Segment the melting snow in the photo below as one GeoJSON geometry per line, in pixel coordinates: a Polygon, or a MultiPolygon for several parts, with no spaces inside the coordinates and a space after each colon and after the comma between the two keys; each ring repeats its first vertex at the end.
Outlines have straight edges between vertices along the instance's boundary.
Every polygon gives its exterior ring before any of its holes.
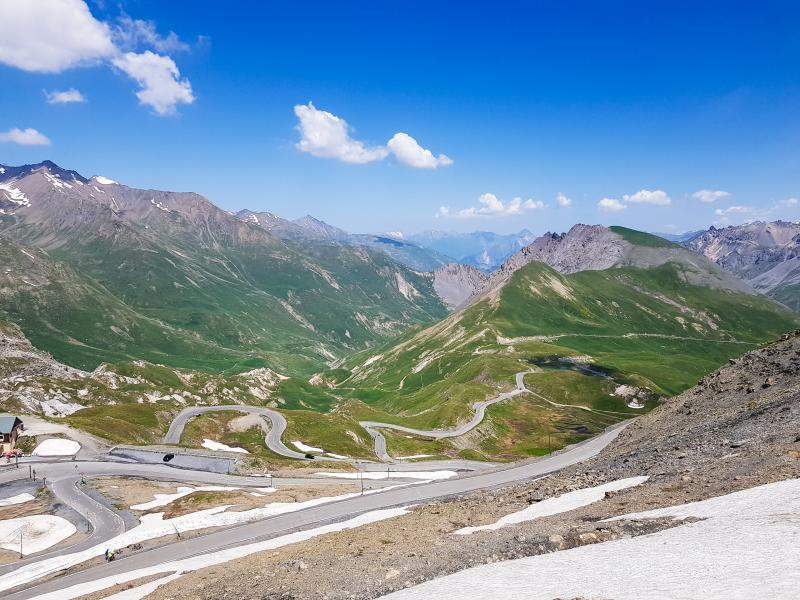
{"type": "MultiPolygon", "coordinates": [[[[152,513],[141,517],[139,525],[113,538],[86,550],[55,556],[19,568],[0,577],[0,591],[7,590],[33,581],[103,555],[107,548],[122,548],[128,545],[181,532],[239,524],[306,509],[318,505],[360,496],[358,491],[350,494],[312,499],[307,501],[291,503],[272,503],[260,508],[236,512],[225,512],[230,506],[222,506],[199,511],[170,519],[163,519],[163,513],[152,513]]],[[[307,539],[301,536],[310,532],[298,532],[269,541],[243,546],[204,556],[199,556],[169,564],[179,565],[174,569],[184,571],[200,568],[270,548],[269,544],[285,539],[292,539],[274,547],[307,539]],[[205,559],[216,556],[226,556],[216,562],[206,563],[205,559]],[[255,548],[241,554],[246,548],[255,548]]],[[[70,596],[64,589],[38,598],[65,599],[89,593],[85,591],[70,596]]],[[[338,527],[365,517],[365,515],[352,520],[311,530],[324,532],[339,531],[338,527]]],[[[163,573],[172,570],[172,566],[158,565],[149,574],[163,573]]],[[[102,589],[121,582],[118,575],[108,578],[115,581],[95,589],[102,589]]],[[[393,516],[405,513],[400,509],[390,509],[389,514],[393,516]]],[[[364,494],[379,493],[397,486],[369,491],[364,494]]],[[[140,578],[146,575],[137,575],[126,581],[140,578]]],[[[125,577],[139,572],[134,571],[125,575],[125,577]]],[[[388,511],[375,511],[382,514],[388,511]]]]}
{"type": "MultiPolygon", "coordinates": [[[[86,595],[120,584],[164,573],[173,572],[171,576],[128,590],[130,594],[120,597],[124,600],[137,600],[143,598],[159,586],[185,573],[235,560],[256,553],[279,548],[311,539],[322,535],[355,528],[383,520],[408,514],[408,508],[403,507],[368,512],[345,521],[288,534],[264,541],[244,545],[219,551],[119,574],[38,596],[38,600],[69,600],[86,595]],[[138,594],[133,594],[138,590],[142,591],[138,594]]],[[[0,582],[0,589],[7,589],[18,584],[19,579],[13,579],[10,584],[0,582]]],[[[7,582],[10,576],[6,576],[7,582]]]]}
{"type": "Polygon", "coordinates": [[[72,440],[56,438],[50,438],[43,441],[33,450],[32,454],[36,456],[74,456],[79,451],[81,447],[79,443],[72,440]]]}
{"type": "Polygon", "coordinates": [[[28,493],[22,493],[11,497],[0,499],[0,507],[8,506],[28,502],[34,500],[34,496],[28,493]]]}
{"type": "Polygon", "coordinates": [[[338,459],[342,460],[346,460],[349,458],[348,457],[333,453],[329,452],[324,453],[328,456],[338,459]]]}
{"type": "Polygon", "coordinates": [[[176,493],[170,494],[154,494],[154,500],[144,503],[133,505],[129,508],[133,510],[147,511],[157,507],[165,506],[173,502],[194,492],[201,491],[231,491],[241,489],[237,487],[209,486],[196,487],[182,486],[177,488],[176,493]]]}
{"type": "Polygon", "coordinates": [[[405,479],[419,479],[428,481],[446,479],[457,476],[457,472],[448,470],[440,470],[438,471],[372,471],[355,473],[333,472],[321,472],[315,473],[315,475],[333,478],[360,480],[359,479],[377,480],[394,478],[405,479]]]}
{"type": "Polygon", "coordinates": [[[117,182],[111,179],[107,178],[103,176],[98,175],[91,178],[95,181],[103,185],[110,185],[117,184],[117,182]]]}
{"type": "Polygon", "coordinates": [[[750,600],[756,598],[779,600],[795,599],[800,582],[800,572],[797,568],[798,526],[800,519],[800,480],[794,479],[757,487],[703,501],[618,517],[616,519],[639,519],[671,516],[677,519],[692,517],[703,519],[653,534],[589,545],[558,552],[478,566],[386,596],[387,600],[459,599],[490,600],[495,598],[535,600],[583,597],[622,600],[657,600],[723,598],[727,600],[750,600]]]}
{"type": "Polygon", "coordinates": [[[243,448],[235,447],[231,447],[225,444],[208,439],[203,439],[202,447],[215,451],[224,451],[241,453],[245,453],[249,454],[249,451],[243,448]]]}
{"type": "Polygon", "coordinates": [[[64,518],[52,515],[34,515],[25,517],[11,519],[0,521],[0,548],[28,555],[42,551],[68,538],[77,532],[74,525],[64,518]],[[20,537],[22,537],[22,542],[20,545],[20,537]]]}
{"type": "Polygon", "coordinates": [[[57,189],[62,189],[66,188],[68,189],[72,189],[72,185],[62,181],[58,177],[46,172],[42,173],[49,182],[57,189]]]}
{"type": "Polygon", "coordinates": [[[649,476],[639,476],[619,480],[598,486],[572,491],[553,498],[549,498],[516,512],[506,515],[494,523],[482,526],[466,527],[457,530],[453,533],[459,535],[467,535],[481,531],[496,530],[506,526],[524,522],[569,511],[592,504],[603,499],[607,491],[616,491],[643,484],[649,476]]]}
{"type": "Polygon", "coordinates": [[[292,445],[302,452],[312,452],[323,453],[324,451],[323,449],[314,447],[313,446],[309,446],[300,441],[292,441],[292,445]]]}
{"type": "Polygon", "coordinates": [[[24,193],[20,190],[7,183],[0,183],[0,189],[5,195],[6,199],[20,206],[30,207],[30,203],[24,193]]]}
{"type": "Polygon", "coordinates": [[[420,454],[416,455],[403,456],[395,457],[400,460],[408,460],[426,458],[434,456],[435,455],[423,454],[420,454]]]}
{"type": "Polygon", "coordinates": [[[151,198],[150,201],[152,205],[161,210],[167,212],[172,212],[166,207],[159,201],[158,202],[151,198]]]}

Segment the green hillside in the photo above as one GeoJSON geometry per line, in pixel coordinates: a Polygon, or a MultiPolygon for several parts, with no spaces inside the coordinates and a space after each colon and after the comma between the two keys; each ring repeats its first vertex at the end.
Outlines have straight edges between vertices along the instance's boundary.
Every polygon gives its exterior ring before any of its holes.
{"type": "Polygon", "coordinates": [[[489,421],[484,428],[487,437],[474,448],[488,456],[519,453],[540,454],[546,429],[562,444],[587,436],[612,422],[655,406],[652,398],[643,409],[629,408],[623,398],[610,395],[620,385],[651,390],[653,397],[677,394],[732,357],[737,356],[798,326],[798,316],[762,296],[687,283],[686,266],[670,263],[652,269],[625,267],[563,275],[541,263],[531,263],[517,271],[501,290],[488,293],[483,299],[434,326],[407,335],[398,342],[351,358],[345,365],[353,374],[338,388],[360,401],[351,410],[366,418],[423,428],[453,425],[471,412],[470,403],[495,395],[499,389],[511,389],[515,372],[531,370],[524,382],[541,397],[524,395],[489,409],[489,421]],[[541,415],[532,423],[534,405],[541,415]]]}

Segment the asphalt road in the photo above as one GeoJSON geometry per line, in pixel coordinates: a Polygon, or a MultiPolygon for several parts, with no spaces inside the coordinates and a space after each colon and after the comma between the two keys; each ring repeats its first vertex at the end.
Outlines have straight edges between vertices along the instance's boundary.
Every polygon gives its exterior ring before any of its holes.
{"type": "Polygon", "coordinates": [[[269,408],[244,405],[221,405],[219,406],[201,406],[189,407],[181,411],[172,422],[163,440],[164,444],[178,444],[184,429],[189,420],[197,416],[208,412],[227,411],[234,411],[259,415],[268,419],[271,424],[265,440],[267,447],[276,454],[295,459],[305,459],[305,454],[291,449],[284,445],[281,438],[287,426],[286,419],[278,412],[269,408]]]}
{"type": "MultiPolygon", "coordinates": [[[[66,548],[38,553],[22,560],[0,566],[0,576],[26,564],[37,562],[52,556],[81,551],[123,533],[125,529],[123,521],[116,513],[83,492],[79,484],[83,477],[90,478],[108,476],[121,476],[210,485],[220,485],[240,487],[263,487],[271,483],[275,487],[302,485],[340,485],[345,482],[339,479],[303,477],[287,478],[246,477],[203,471],[195,471],[175,468],[165,465],[159,465],[103,461],[55,461],[35,463],[37,479],[44,478],[48,487],[59,501],[67,505],[87,519],[91,525],[91,534],[84,540],[66,548]]],[[[28,477],[28,467],[22,464],[19,469],[9,469],[0,473],[0,484],[28,477]]],[[[365,480],[365,488],[372,489],[393,485],[397,482],[365,480]]]]}
{"type": "Polygon", "coordinates": [[[475,413],[469,421],[453,429],[445,430],[438,429],[432,430],[422,430],[399,425],[370,421],[361,421],[360,425],[366,429],[373,439],[376,456],[387,463],[394,460],[387,451],[385,438],[377,429],[390,429],[420,436],[438,439],[456,437],[463,435],[479,425],[484,418],[486,409],[493,404],[506,400],[529,391],[524,385],[524,376],[530,371],[526,371],[515,374],[516,388],[510,392],[502,393],[491,399],[477,402],[472,405],[475,413]]]}
{"type": "MultiPolygon", "coordinates": [[[[594,438],[545,458],[535,459],[442,481],[391,489],[379,493],[352,498],[217,531],[202,537],[157,547],[131,555],[110,563],[103,563],[80,572],[58,577],[4,596],[10,600],[24,600],[79,584],[141,568],[150,567],[284,534],[290,531],[342,520],[369,511],[396,506],[403,506],[445,497],[461,495],[477,490],[495,487],[538,477],[586,460],[596,455],[617,436],[626,423],[620,423],[594,438]]],[[[167,473],[156,473],[155,466],[149,465],[144,469],[149,477],[175,478],[175,472],[166,467],[167,473]]],[[[211,483],[229,483],[231,479],[238,481],[246,479],[218,474],[207,474],[211,483]]],[[[192,478],[198,474],[186,472],[185,477],[192,478]]],[[[262,486],[264,479],[256,478],[262,486]]],[[[0,578],[0,590],[4,589],[0,578]]],[[[126,465],[136,469],[137,465],[126,465]]]]}

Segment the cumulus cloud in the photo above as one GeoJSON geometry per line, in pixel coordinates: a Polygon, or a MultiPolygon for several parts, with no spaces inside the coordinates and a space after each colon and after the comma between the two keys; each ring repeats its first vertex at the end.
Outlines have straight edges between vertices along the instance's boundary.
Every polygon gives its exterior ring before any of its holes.
{"type": "Polygon", "coordinates": [[[17,128],[13,128],[6,132],[0,132],[0,142],[13,143],[21,145],[49,145],[52,143],[47,136],[32,128],[21,129],[17,128]]]}
{"type": "Polygon", "coordinates": [[[406,133],[399,132],[392,137],[387,144],[389,149],[399,162],[407,166],[418,168],[425,168],[434,169],[440,166],[448,166],[454,163],[448,156],[441,154],[437,157],[429,150],[421,147],[415,139],[406,133]]]}
{"type": "Polygon", "coordinates": [[[564,208],[572,206],[572,199],[568,197],[562,193],[559,193],[556,199],[559,206],[564,208]]]}
{"type": "Polygon", "coordinates": [[[792,197],[782,200],[777,203],[779,207],[792,207],[790,208],[797,207],[800,203],[800,199],[793,197],[792,197]]]}
{"type": "Polygon", "coordinates": [[[128,52],[113,60],[112,64],[138,82],[141,89],[136,94],[142,104],[152,107],[158,115],[174,114],[177,104],[191,104],[195,101],[190,82],[186,79],[181,79],[179,69],[173,60],[169,57],[156,54],[150,51],[139,53],[128,52]]]}
{"type": "Polygon", "coordinates": [[[368,147],[362,142],[350,137],[350,127],[345,120],[329,112],[317,109],[311,101],[306,105],[296,105],[293,110],[299,122],[297,127],[301,135],[301,140],[296,144],[297,148],[314,156],[325,158],[334,158],[349,163],[361,164],[381,160],[388,156],[389,150],[382,146],[368,147]]]}
{"type": "Polygon", "coordinates": [[[523,201],[520,197],[516,197],[507,203],[504,203],[491,193],[484,193],[478,199],[479,205],[462,209],[454,212],[447,206],[441,206],[434,217],[441,218],[472,219],[482,217],[503,217],[520,215],[527,211],[544,209],[546,206],[542,201],[530,199],[523,201]]]}
{"type": "Polygon", "coordinates": [[[617,212],[623,210],[627,207],[618,200],[611,198],[602,198],[597,204],[599,209],[604,212],[617,212]]]}
{"type": "Polygon", "coordinates": [[[46,97],[48,104],[86,103],[87,99],[79,90],[72,88],[68,90],[60,91],[45,92],[46,97]]]}
{"type": "Polygon", "coordinates": [[[453,164],[452,160],[444,154],[436,156],[429,150],[424,148],[410,135],[400,132],[395,134],[386,145],[370,146],[352,137],[351,133],[352,129],[344,119],[326,111],[318,109],[310,102],[305,105],[296,105],[293,110],[298,119],[297,128],[301,135],[301,139],[295,146],[300,150],[321,158],[333,158],[347,163],[362,164],[382,160],[391,154],[402,164],[409,167],[433,169],[453,164]]]}
{"type": "Polygon", "coordinates": [[[704,189],[696,191],[692,194],[692,198],[704,203],[712,203],[729,197],[731,193],[720,190],[712,190],[704,189]]]}
{"type": "Polygon", "coordinates": [[[640,203],[658,205],[670,205],[672,201],[670,197],[662,190],[654,190],[654,191],[643,189],[634,194],[623,196],[624,201],[628,203],[640,203]]]}
{"type": "MultiPolygon", "coordinates": [[[[116,29],[94,18],[85,0],[50,0],[46,2],[27,0],[1,0],[0,5],[0,62],[27,71],[49,73],[58,73],[69,69],[103,63],[112,65],[136,80],[141,88],[137,94],[141,104],[152,107],[157,115],[174,114],[177,104],[190,104],[195,100],[189,81],[181,76],[175,62],[168,56],[147,51],[139,53],[131,51],[133,46],[147,45],[159,52],[172,52],[189,49],[172,31],[166,36],[159,36],[153,23],[123,17],[116,29]]],[[[76,99],[66,100],[73,91],[72,98],[83,97],[75,90],[70,90],[65,97],[61,91],[49,102],[81,101],[76,99]]]]}
{"type": "Polygon", "coordinates": [[[26,71],[50,73],[56,73],[72,68],[96,63],[113,56],[116,52],[108,25],[95,19],[84,0],[50,0],[46,3],[29,0],[3,0],[0,4],[0,62],[26,71]]]}

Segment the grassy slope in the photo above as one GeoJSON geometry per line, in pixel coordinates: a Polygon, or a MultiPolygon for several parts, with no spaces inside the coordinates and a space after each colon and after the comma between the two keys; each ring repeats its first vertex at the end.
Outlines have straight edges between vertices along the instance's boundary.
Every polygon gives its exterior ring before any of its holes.
{"type": "MultiPolygon", "coordinates": [[[[623,383],[649,388],[662,395],[678,393],[724,362],[799,325],[797,316],[763,297],[686,284],[686,267],[670,263],[651,269],[628,267],[563,276],[541,263],[532,263],[519,270],[501,292],[499,300],[485,299],[433,327],[409,334],[393,345],[388,344],[373,353],[383,356],[365,367],[366,352],[345,364],[355,372],[338,390],[362,401],[352,412],[364,417],[424,427],[451,425],[468,414],[471,401],[493,396],[500,389],[511,389],[514,372],[525,370],[536,357],[590,354],[596,363],[613,375],[616,385],[623,383]],[[550,335],[564,337],[514,340],[499,344],[497,338],[527,338],[550,335]],[[624,337],[631,334],[656,334],[664,337],[624,337]]],[[[590,413],[541,405],[527,396],[490,408],[485,440],[475,448],[492,456],[542,453],[545,429],[530,425],[548,415],[562,424],[549,427],[556,434],[558,445],[579,439],[632,412],[621,399],[608,396],[608,381],[577,374],[559,372],[528,376],[525,382],[552,400],[565,403],[578,402],[604,412],[590,413]],[[589,433],[570,433],[567,423],[582,423],[589,433]],[[534,428],[520,434],[520,422],[534,428]]]]}

